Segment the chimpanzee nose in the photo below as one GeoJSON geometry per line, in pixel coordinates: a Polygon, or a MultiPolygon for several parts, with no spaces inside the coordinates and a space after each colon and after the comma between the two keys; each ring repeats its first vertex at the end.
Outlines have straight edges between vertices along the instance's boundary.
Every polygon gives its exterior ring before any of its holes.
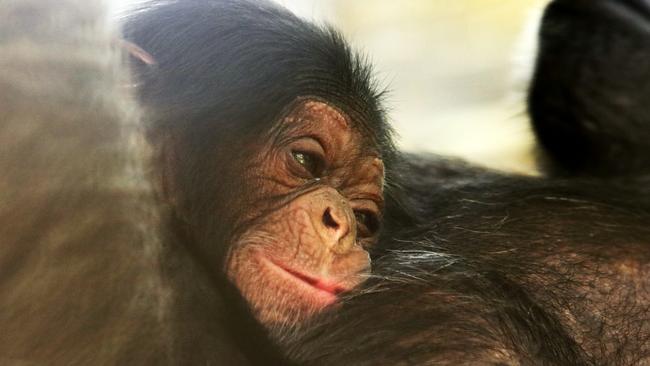
{"type": "Polygon", "coordinates": [[[349,223],[345,214],[346,213],[341,212],[341,208],[331,207],[327,207],[324,212],[322,216],[322,222],[326,229],[326,230],[330,232],[331,238],[337,242],[339,241],[347,235],[349,231],[349,223]]]}
{"type": "Polygon", "coordinates": [[[350,250],[354,246],[356,231],[354,225],[354,216],[351,208],[343,196],[335,190],[327,188],[317,193],[313,198],[311,209],[311,220],[318,235],[331,250],[338,253],[344,253],[350,250]]]}

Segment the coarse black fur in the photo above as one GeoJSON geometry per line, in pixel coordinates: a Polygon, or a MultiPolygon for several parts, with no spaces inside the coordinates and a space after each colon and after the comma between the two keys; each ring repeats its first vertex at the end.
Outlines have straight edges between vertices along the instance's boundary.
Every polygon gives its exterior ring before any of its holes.
{"type": "Polygon", "coordinates": [[[650,48],[646,45],[650,37],[650,4],[643,0],[565,0],[553,2],[546,11],[539,43],[540,51],[528,101],[529,110],[538,139],[550,159],[546,168],[551,173],[559,175],[587,175],[604,177],[650,173],[650,134],[648,108],[650,104],[650,83],[647,78],[650,73],[650,48]]]}
{"type": "MultiPolygon", "coordinates": [[[[373,262],[373,271],[379,278],[370,280],[358,295],[344,302],[343,307],[317,322],[300,337],[289,342],[292,355],[307,364],[372,365],[376,364],[417,365],[497,364],[520,365],[646,365],[650,359],[650,311],[648,273],[650,258],[650,204],[647,183],[603,185],[599,182],[482,175],[478,178],[460,169],[460,176],[450,177],[446,166],[444,180],[419,178],[419,185],[411,184],[408,195],[421,210],[414,226],[388,229],[381,244],[388,249],[373,262]]],[[[440,169],[434,161],[411,157],[410,163],[402,166],[406,179],[414,179],[410,172],[422,169],[432,173],[440,169]]]]}

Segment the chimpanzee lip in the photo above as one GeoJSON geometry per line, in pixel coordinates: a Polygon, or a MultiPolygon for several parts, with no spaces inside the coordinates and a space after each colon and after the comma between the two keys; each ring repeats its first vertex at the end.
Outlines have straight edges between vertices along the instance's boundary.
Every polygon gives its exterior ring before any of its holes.
{"type": "Polygon", "coordinates": [[[316,290],[324,292],[335,297],[349,290],[344,287],[331,281],[328,281],[294,269],[287,266],[277,261],[265,257],[265,260],[298,281],[308,285],[316,290]]]}

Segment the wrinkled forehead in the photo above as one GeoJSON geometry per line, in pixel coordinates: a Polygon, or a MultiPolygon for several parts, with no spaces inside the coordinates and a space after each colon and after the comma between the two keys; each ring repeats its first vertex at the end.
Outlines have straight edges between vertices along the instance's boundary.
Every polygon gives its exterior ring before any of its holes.
{"type": "Polygon", "coordinates": [[[351,116],[336,106],[318,98],[308,97],[303,97],[297,99],[283,114],[279,122],[280,129],[289,130],[297,133],[301,132],[318,140],[328,148],[347,160],[371,159],[376,160],[382,158],[379,147],[365,123],[351,116]]]}

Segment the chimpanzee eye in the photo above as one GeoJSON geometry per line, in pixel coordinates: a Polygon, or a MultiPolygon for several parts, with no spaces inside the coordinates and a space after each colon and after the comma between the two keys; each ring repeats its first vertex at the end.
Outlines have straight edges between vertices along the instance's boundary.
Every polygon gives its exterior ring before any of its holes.
{"type": "Polygon", "coordinates": [[[361,237],[369,237],[374,235],[379,229],[379,220],[377,216],[373,213],[369,211],[355,211],[356,223],[357,221],[358,235],[361,237]]]}
{"type": "Polygon", "coordinates": [[[316,178],[321,177],[323,170],[324,164],[322,159],[315,155],[307,152],[299,151],[292,151],[291,153],[295,161],[299,163],[310,175],[316,178]]]}

